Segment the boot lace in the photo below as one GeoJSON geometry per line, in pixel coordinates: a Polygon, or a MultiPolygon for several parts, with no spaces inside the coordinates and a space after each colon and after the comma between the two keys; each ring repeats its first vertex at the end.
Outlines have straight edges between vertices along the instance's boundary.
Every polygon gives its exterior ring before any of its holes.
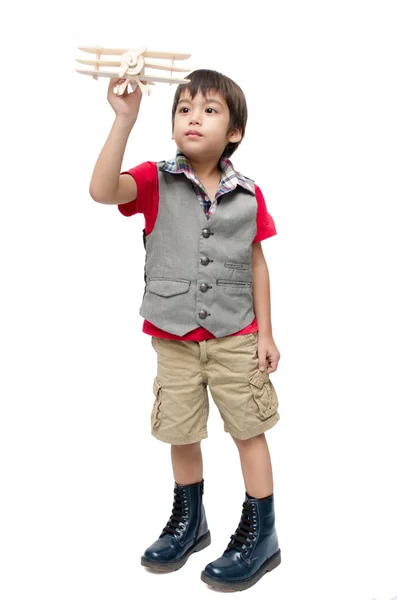
{"type": "Polygon", "coordinates": [[[174,500],[172,512],[171,516],[166,525],[163,529],[162,533],[169,533],[173,535],[180,532],[180,528],[179,526],[184,524],[187,520],[188,511],[187,510],[187,503],[185,494],[183,490],[176,488],[174,492],[174,500]]]}
{"type": "Polygon", "coordinates": [[[243,509],[241,519],[237,529],[231,537],[231,540],[228,545],[227,549],[234,549],[241,551],[245,554],[248,552],[248,548],[252,546],[252,542],[255,538],[254,534],[256,523],[254,506],[248,502],[243,502],[243,509]]]}

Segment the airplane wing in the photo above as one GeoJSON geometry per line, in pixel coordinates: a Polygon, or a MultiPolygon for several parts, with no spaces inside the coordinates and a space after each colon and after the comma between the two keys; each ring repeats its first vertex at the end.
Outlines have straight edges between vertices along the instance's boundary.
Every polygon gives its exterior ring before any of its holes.
{"type": "MultiPolygon", "coordinates": [[[[155,58],[168,59],[183,60],[191,57],[191,54],[182,53],[178,53],[163,51],[152,51],[146,50],[141,54],[146,58],[155,58]]],[[[132,50],[127,48],[107,48],[98,46],[96,47],[77,47],[81,50],[88,53],[108,55],[121,55],[132,50]]]]}
{"type": "MultiPolygon", "coordinates": [[[[82,74],[89,75],[96,75],[100,77],[119,78],[118,72],[114,71],[100,71],[90,70],[76,69],[77,72],[82,74]]],[[[127,79],[124,77],[120,79],[127,79]]]]}
{"type": "Polygon", "coordinates": [[[121,61],[99,60],[94,60],[76,59],[76,62],[78,62],[85,65],[95,66],[102,67],[100,66],[113,67],[121,67],[121,61]]]}
{"type": "Polygon", "coordinates": [[[145,69],[147,68],[154,69],[171,71],[178,72],[188,72],[191,70],[189,69],[179,67],[175,67],[171,65],[161,65],[153,63],[150,63],[145,61],[145,69]]]}
{"type": "Polygon", "coordinates": [[[123,48],[108,48],[102,47],[96,46],[98,47],[77,47],[81,50],[88,53],[108,55],[121,55],[129,51],[129,49],[123,48]]]}
{"type": "Polygon", "coordinates": [[[191,54],[181,53],[177,53],[158,51],[152,51],[146,50],[141,54],[146,58],[162,58],[167,59],[184,60],[191,57],[191,54]]]}
{"type": "Polygon", "coordinates": [[[139,76],[140,81],[145,81],[150,84],[150,83],[154,82],[167,83],[174,83],[179,84],[186,83],[190,83],[190,79],[182,79],[167,77],[162,77],[158,76],[154,77],[148,74],[143,74],[139,76]]]}

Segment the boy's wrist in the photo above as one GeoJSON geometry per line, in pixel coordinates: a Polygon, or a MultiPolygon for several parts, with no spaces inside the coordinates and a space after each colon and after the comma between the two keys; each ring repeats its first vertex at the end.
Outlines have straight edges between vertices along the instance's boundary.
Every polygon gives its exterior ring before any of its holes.
{"type": "Polygon", "coordinates": [[[115,119],[115,123],[116,123],[126,128],[132,129],[135,124],[136,120],[136,118],[125,115],[117,115],[116,113],[115,119]]]}
{"type": "Polygon", "coordinates": [[[258,328],[258,338],[261,339],[271,339],[273,338],[273,334],[271,329],[267,328],[263,329],[264,328],[258,328]]]}

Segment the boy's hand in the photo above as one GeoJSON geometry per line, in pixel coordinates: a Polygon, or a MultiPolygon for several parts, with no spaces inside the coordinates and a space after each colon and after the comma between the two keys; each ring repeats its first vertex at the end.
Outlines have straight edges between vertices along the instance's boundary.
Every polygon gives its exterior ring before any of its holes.
{"type": "Polygon", "coordinates": [[[278,363],[280,359],[280,353],[278,349],[275,344],[272,336],[268,336],[264,337],[258,336],[258,366],[260,370],[266,372],[267,374],[277,371],[278,363]]]}
{"type": "Polygon", "coordinates": [[[109,84],[107,98],[109,102],[116,114],[116,116],[121,116],[130,118],[133,124],[136,122],[142,97],[141,89],[137,86],[134,92],[128,92],[129,87],[128,85],[121,96],[119,96],[112,91],[115,85],[125,82],[125,79],[111,78],[109,84]]]}

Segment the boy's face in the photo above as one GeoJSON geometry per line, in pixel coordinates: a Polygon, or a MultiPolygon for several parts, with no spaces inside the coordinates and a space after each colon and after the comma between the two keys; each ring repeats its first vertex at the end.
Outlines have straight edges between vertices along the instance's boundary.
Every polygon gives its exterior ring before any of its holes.
{"type": "Polygon", "coordinates": [[[229,142],[237,142],[241,140],[241,133],[237,130],[228,133],[230,114],[227,104],[222,95],[214,91],[208,91],[206,97],[199,91],[193,100],[188,90],[182,92],[175,112],[173,137],[178,147],[186,157],[193,160],[214,159],[218,160],[229,142]]]}

